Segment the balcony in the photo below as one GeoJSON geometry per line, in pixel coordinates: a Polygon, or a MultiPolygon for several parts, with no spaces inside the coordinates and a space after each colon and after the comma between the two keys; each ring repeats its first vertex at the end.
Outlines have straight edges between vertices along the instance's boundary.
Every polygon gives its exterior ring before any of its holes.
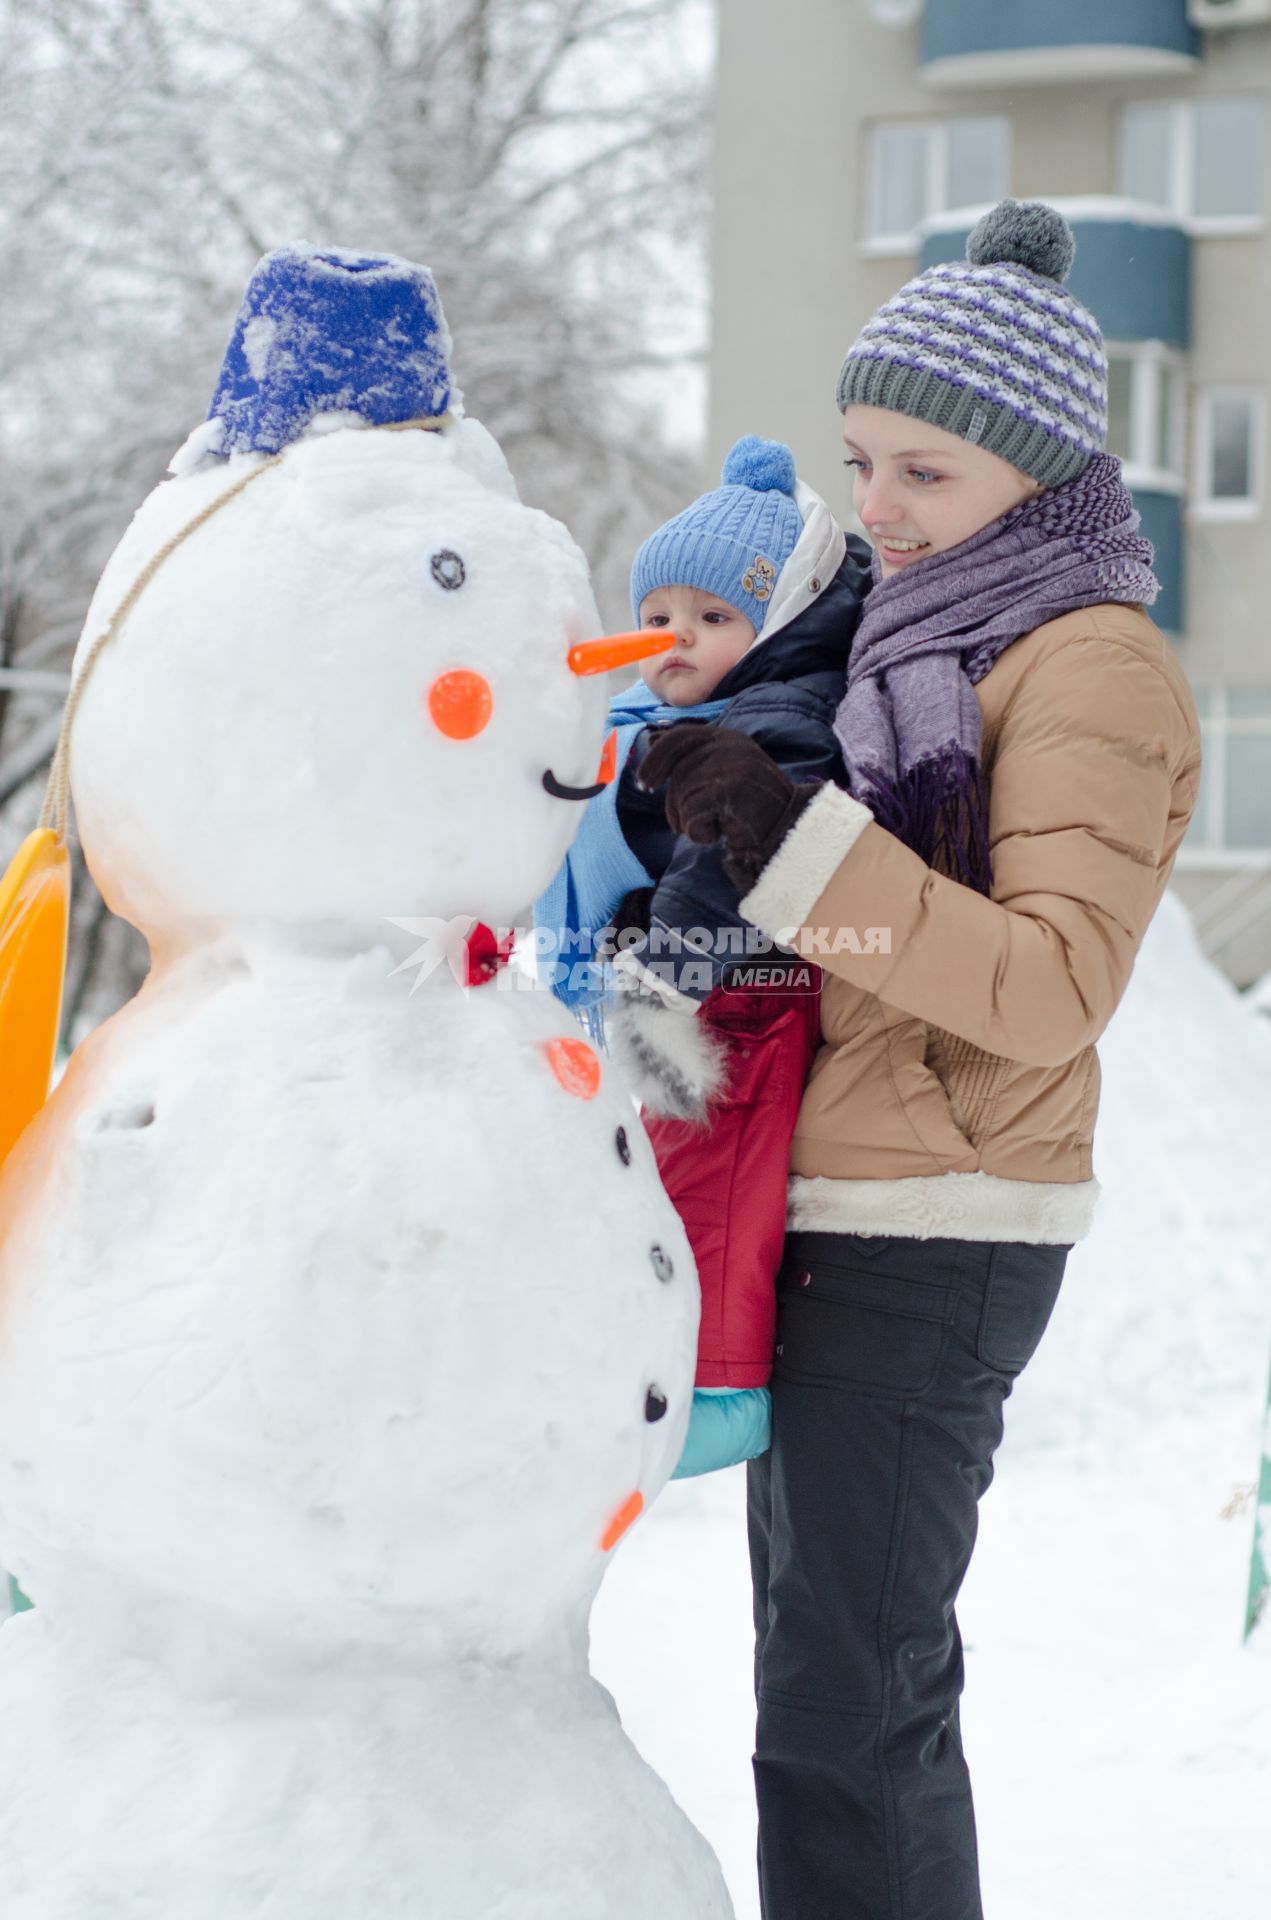
{"type": "MultiPolygon", "coordinates": [[[[1192,241],[1176,217],[1136,202],[1094,197],[1081,200],[1057,199],[1051,202],[1068,218],[1077,240],[1076,260],[1066,285],[1095,314],[1107,339],[1130,342],[1152,340],[1185,351],[1191,344],[1192,241]]],[[[918,265],[921,270],[937,262],[963,259],[968,235],[982,209],[976,207],[938,216],[925,223],[918,265]]]]}
{"type": "Polygon", "coordinates": [[[1153,79],[1189,71],[1199,63],[1200,37],[1188,21],[1187,0],[1010,0],[927,0],[922,24],[919,73],[930,85],[949,88],[981,88],[1094,80],[1153,79]]]}

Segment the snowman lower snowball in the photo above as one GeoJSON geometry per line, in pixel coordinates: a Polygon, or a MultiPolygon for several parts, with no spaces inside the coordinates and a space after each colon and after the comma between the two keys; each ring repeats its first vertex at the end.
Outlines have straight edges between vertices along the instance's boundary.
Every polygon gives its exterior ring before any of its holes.
{"type": "Polygon", "coordinates": [[[499,450],[450,388],[446,328],[427,272],[393,259],[291,249],[263,261],[248,289],[208,421],[141,509],[105,571],[81,641],[70,767],[82,841],[103,895],[150,939],[154,968],[136,999],[87,1041],[9,1161],[0,1193],[0,1552],[36,1605],[0,1630],[0,1858],[6,1920],[238,1920],[724,1920],[731,1911],[714,1856],[628,1741],[587,1664],[587,1616],[613,1544],[673,1470],[690,1412],[698,1299],[691,1255],[625,1095],[546,993],[516,990],[496,960],[400,971],[407,944],[390,921],[511,925],[560,864],[600,756],[604,681],[570,669],[568,652],[600,631],[583,558],[559,525],[520,504],[499,450]]]}

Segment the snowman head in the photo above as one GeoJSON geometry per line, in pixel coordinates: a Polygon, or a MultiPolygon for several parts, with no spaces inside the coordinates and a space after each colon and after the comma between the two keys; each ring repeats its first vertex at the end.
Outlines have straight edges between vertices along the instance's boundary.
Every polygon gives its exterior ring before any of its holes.
{"type": "Polygon", "coordinates": [[[208,419],[174,478],[149,496],[107,567],[90,610],[77,667],[145,570],[155,568],[93,665],[71,736],[72,783],[86,857],[108,903],[155,939],[172,941],[257,922],[320,928],[330,937],[362,936],[396,915],[469,915],[510,925],[557,869],[581,816],[574,796],[593,784],[603,742],[604,682],[570,668],[570,650],[600,632],[584,557],[559,523],[521,504],[499,449],[478,423],[461,418],[447,370],[448,338],[430,275],[406,262],[291,250],[263,261],[245,300],[208,419]]]}

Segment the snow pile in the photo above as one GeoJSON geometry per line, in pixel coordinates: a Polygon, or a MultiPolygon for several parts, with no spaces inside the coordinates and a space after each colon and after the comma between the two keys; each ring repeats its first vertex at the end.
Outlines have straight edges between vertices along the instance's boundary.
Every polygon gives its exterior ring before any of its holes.
{"type": "Polygon", "coordinates": [[[1271,1321],[1271,1034],[1250,1021],[1240,995],[1202,954],[1183,905],[1168,893],[1145,939],[1127,994],[1100,1046],[1104,1082],[1095,1146],[1095,1171],[1103,1186],[1092,1235],[1072,1253],[1052,1327],[1021,1387],[1008,1429],[1013,1449],[1070,1444],[1098,1457],[1157,1454],[1164,1433],[1190,1453],[1243,1437],[1252,1449],[1243,1476],[1252,1477],[1256,1456],[1256,1415],[1265,1391],[1271,1321]]]}

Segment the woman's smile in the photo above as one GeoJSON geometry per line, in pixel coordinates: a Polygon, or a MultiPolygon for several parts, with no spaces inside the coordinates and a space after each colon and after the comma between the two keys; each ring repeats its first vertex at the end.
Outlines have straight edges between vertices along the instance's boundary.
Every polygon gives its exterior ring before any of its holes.
{"type": "Polygon", "coordinates": [[[879,553],[890,566],[897,568],[903,567],[926,556],[930,549],[930,541],[904,540],[874,532],[871,537],[879,553]]]}

